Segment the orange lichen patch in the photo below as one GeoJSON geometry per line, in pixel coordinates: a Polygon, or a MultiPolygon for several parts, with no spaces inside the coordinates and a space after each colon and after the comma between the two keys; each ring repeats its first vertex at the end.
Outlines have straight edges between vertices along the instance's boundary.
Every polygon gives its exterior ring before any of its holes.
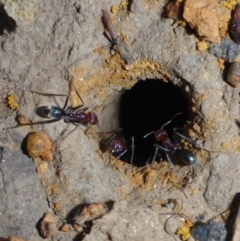
{"type": "Polygon", "coordinates": [[[153,168],[149,166],[144,168],[140,171],[138,171],[135,167],[132,171],[132,172],[127,173],[127,175],[130,181],[132,186],[136,187],[140,187],[140,186],[146,190],[151,190],[156,182],[157,180],[157,173],[153,168]]]}
{"type": "Polygon", "coordinates": [[[159,179],[162,183],[164,185],[170,183],[174,183],[174,184],[179,182],[178,177],[171,171],[166,172],[164,175],[159,175],[159,179]]]}
{"type": "Polygon", "coordinates": [[[47,212],[42,220],[40,224],[40,232],[42,237],[47,238],[51,237],[57,230],[56,224],[58,220],[56,216],[54,214],[47,212]]]}
{"type": "Polygon", "coordinates": [[[220,58],[218,58],[218,65],[220,70],[223,70],[225,67],[225,63],[224,59],[220,58]]]}
{"type": "Polygon", "coordinates": [[[196,30],[197,34],[202,38],[206,40],[211,42],[215,42],[219,43],[221,39],[220,40],[219,25],[219,21],[218,4],[216,0],[186,0],[184,7],[183,17],[189,24],[192,28],[196,30]]]}
{"type": "Polygon", "coordinates": [[[59,211],[61,208],[61,206],[59,202],[55,202],[57,203],[54,203],[54,209],[55,211],[59,211]]]}
{"type": "Polygon", "coordinates": [[[221,144],[222,149],[227,150],[231,149],[231,146],[230,148],[229,143],[223,142],[221,144]]]}
{"type": "Polygon", "coordinates": [[[40,163],[37,167],[37,173],[41,174],[47,171],[48,169],[48,163],[46,162],[44,163],[40,163]]]}
{"type": "Polygon", "coordinates": [[[157,175],[156,171],[151,168],[147,168],[147,169],[143,176],[144,185],[145,189],[149,190],[153,188],[154,184],[155,184],[157,179],[157,175]]]}
{"type": "Polygon", "coordinates": [[[59,188],[58,183],[54,183],[48,186],[48,192],[51,194],[58,194],[59,192],[59,188]]]}
{"type": "Polygon", "coordinates": [[[8,107],[13,110],[17,110],[19,109],[19,105],[17,101],[17,96],[13,94],[5,98],[5,102],[8,107]]]}
{"type": "Polygon", "coordinates": [[[147,60],[135,61],[130,65],[125,65],[119,54],[115,54],[115,55],[105,61],[102,66],[93,70],[93,68],[91,74],[88,72],[87,67],[80,63],[75,68],[71,70],[71,74],[73,78],[72,82],[79,92],[82,98],[85,98],[91,90],[98,94],[98,99],[103,100],[107,97],[107,93],[106,89],[110,86],[121,87],[126,89],[130,89],[137,81],[142,76],[147,76],[155,78],[157,74],[161,78],[167,80],[175,78],[163,67],[159,63],[147,60]]]}
{"type": "Polygon", "coordinates": [[[43,160],[47,161],[51,161],[53,159],[53,155],[52,150],[53,152],[53,146],[47,135],[42,132],[32,132],[28,134],[26,141],[26,147],[29,157],[34,158],[39,157],[43,160]]]}
{"type": "Polygon", "coordinates": [[[63,232],[67,232],[72,231],[72,226],[68,224],[67,225],[66,223],[62,225],[59,229],[59,230],[63,232]]]}
{"type": "Polygon", "coordinates": [[[191,229],[194,225],[193,224],[190,220],[186,220],[183,224],[182,226],[177,229],[176,234],[179,235],[181,240],[186,241],[190,238],[191,234],[190,233],[191,229]]]}
{"type": "Polygon", "coordinates": [[[93,51],[93,53],[96,53],[100,55],[101,56],[105,54],[106,53],[104,49],[101,47],[97,47],[99,48],[95,48],[93,51]]]}
{"type": "Polygon", "coordinates": [[[26,240],[15,236],[10,236],[8,240],[11,241],[24,241],[26,240]]]}

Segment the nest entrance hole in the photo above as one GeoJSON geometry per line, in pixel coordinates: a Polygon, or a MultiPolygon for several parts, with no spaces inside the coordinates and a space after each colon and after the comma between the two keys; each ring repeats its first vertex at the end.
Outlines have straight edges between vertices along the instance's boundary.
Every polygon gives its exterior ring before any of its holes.
{"type": "MultiPolygon", "coordinates": [[[[107,120],[108,124],[112,121],[118,123],[116,128],[123,128],[121,135],[127,140],[134,136],[134,150],[133,165],[139,167],[146,165],[147,161],[153,156],[154,152],[153,143],[154,143],[153,134],[146,138],[142,137],[147,133],[158,130],[164,124],[173,118],[173,116],[180,112],[182,113],[175,118],[174,118],[171,123],[164,127],[168,132],[171,139],[173,132],[173,128],[182,128],[190,118],[190,111],[191,104],[187,95],[183,88],[170,83],[166,83],[159,79],[148,79],[144,80],[140,80],[129,90],[122,90],[117,99],[114,105],[110,105],[113,110],[114,115],[112,115],[111,120],[107,120]]],[[[131,153],[131,143],[129,143],[129,151],[123,157],[121,160],[126,161],[130,163],[131,153]]]]}

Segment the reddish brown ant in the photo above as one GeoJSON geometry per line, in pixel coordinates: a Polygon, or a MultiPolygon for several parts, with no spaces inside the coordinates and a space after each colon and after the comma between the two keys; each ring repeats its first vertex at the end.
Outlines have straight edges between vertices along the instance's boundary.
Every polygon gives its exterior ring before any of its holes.
{"type": "Polygon", "coordinates": [[[106,137],[102,138],[99,145],[100,145],[100,149],[104,152],[108,151],[110,153],[115,157],[118,159],[120,159],[128,150],[128,145],[131,139],[132,144],[132,148],[131,163],[132,164],[133,157],[134,153],[134,137],[131,138],[127,141],[121,136],[122,128],[120,128],[115,131],[109,132],[111,135],[108,137],[106,137]]]}
{"type": "Polygon", "coordinates": [[[178,139],[180,137],[186,140],[192,144],[195,145],[195,143],[193,142],[188,138],[178,132],[177,129],[173,129],[174,133],[173,137],[174,141],[173,143],[169,137],[167,131],[163,128],[167,125],[172,122],[173,119],[181,113],[178,113],[169,121],[163,125],[160,129],[155,132],[154,131],[147,134],[143,137],[145,138],[151,134],[154,134],[154,139],[162,144],[163,146],[160,145],[155,143],[154,145],[155,151],[152,161],[152,163],[154,162],[157,154],[159,150],[160,150],[166,154],[166,157],[172,168],[174,169],[174,165],[171,159],[171,157],[175,157],[179,160],[186,165],[193,165],[197,163],[197,160],[195,155],[190,151],[185,149],[181,149],[177,143],[179,143],[178,139]]]}
{"type": "MultiPolygon", "coordinates": [[[[46,96],[62,96],[66,97],[66,99],[63,108],[62,108],[55,106],[43,106],[39,107],[36,109],[36,113],[41,117],[46,118],[51,118],[51,120],[42,121],[27,123],[23,123],[19,125],[12,127],[4,128],[7,129],[11,129],[16,128],[27,125],[31,125],[46,124],[56,122],[61,120],[62,119],[67,123],[71,123],[77,126],[80,124],[86,126],[90,125],[94,125],[98,123],[98,119],[95,113],[93,112],[86,112],[88,108],[84,108],[80,109],[83,105],[83,104],[76,107],[69,107],[66,109],[68,103],[68,99],[69,99],[68,95],[60,94],[42,93],[34,91],[30,91],[30,92],[46,96]]],[[[74,87],[79,98],[82,102],[83,102],[80,96],[75,87],[74,87]]]]}

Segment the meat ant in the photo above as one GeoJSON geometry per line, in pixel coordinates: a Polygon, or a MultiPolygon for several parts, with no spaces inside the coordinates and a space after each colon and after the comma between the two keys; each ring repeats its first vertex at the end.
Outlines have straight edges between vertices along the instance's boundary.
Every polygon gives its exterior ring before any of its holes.
{"type": "Polygon", "coordinates": [[[131,163],[132,164],[133,157],[134,153],[134,137],[130,138],[127,142],[121,135],[123,128],[120,128],[115,131],[110,132],[108,133],[112,133],[109,137],[105,138],[105,137],[101,139],[100,144],[100,150],[101,148],[102,152],[106,152],[106,151],[110,153],[115,157],[118,159],[122,157],[128,150],[128,145],[131,139],[132,144],[132,148],[131,163]]]}
{"type": "Polygon", "coordinates": [[[155,151],[154,155],[152,159],[152,163],[153,163],[159,150],[160,150],[166,154],[166,157],[169,163],[173,169],[174,171],[174,165],[171,159],[171,157],[175,157],[179,160],[186,165],[193,165],[197,163],[197,160],[195,155],[189,150],[179,148],[179,137],[184,139],[191,143],[191,144],[196,145],[195,143],[185,136],[177,131],[179,129],[173,129],[174,134],[173,135],[174,143],[169,137],[167,131],[163,128],[167,125],[172,122],[173,119],[181,113],[178,113],[169,121],[162,126],[159,130],[151,132],[145,135],[144,138],[145,138],[151,134],[154,134],[154,139],[162,144],[162,146],[158,144],[154,143],[153,145],[155,149],[155,151]]]}
{"type": "MultiPolygon", "coordinates": [[[[68,103],[68,99],[69,99],[68,95],[63,94],[59,94],[43,93],[34,91],[30,91],[30,92],[46,96],[61,96],[66,97],[66,99],[63,108],[62,108],[55,106],[42,106],[37,108],[36,110],[36,114],[44,118],[51,118],[51,120],[42,121],[27,123],[22,123],[17,125],[17,126],[5,128],[6,129],[11,129],[20,127],[26,125],[31,125],[46,124],[56,122],[61,120],[62,119],[67,123],[71,123],[77,126],[80,124],[86,126],[90,125],[94,125],[98,123],[98,119],[95,113],[93,112],[86,112],[88,108],[89,107],[81,108],[83,104],[80,105],[75,107],[70,107],[66,108],[68,103]]],[[[82,99],[75,87],[74,87],[79,98],[82,102],[83,103],[82,99]]]]}

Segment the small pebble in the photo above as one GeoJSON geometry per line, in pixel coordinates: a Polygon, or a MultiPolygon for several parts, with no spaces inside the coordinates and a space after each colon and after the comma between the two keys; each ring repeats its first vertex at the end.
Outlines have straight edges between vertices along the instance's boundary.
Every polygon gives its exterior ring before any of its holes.
{"type": "Polygon", "coordinates": [[[46,213],[45,213],[44,217],[41,222],[40,225],[40,233],[43,238],[48,238],[52,236],[57,230],[56,224],[58,220],[56,216],[53,214],[48,212],[46,213]]]}
{"type": "Polygon", "coordinates": [[[47,161],[51,161],[53,158],[53,146],[51,142],[48,137],[47,135],[42,132],[32,132],[28,134],[26,141],[26,147],[29,157],[34,158],[39,157],[43,160],[47,161]]]}
{"type": "Polygon", "coordinates": [[[198,240],[199,241],[226,241],[227,231],[223,226],[218,223],[214,221],[210,221],[210,222],[200,225],[197,226],[192,229],[191,234],[193,238],[198,240]]]}
{"type": "Polygon", "coordinates": [[[230,63],[235,61],[237,57],[240,52],[240,48],[235,42],[228,38],[225,37],[221,39],[221,43],[219,44],[211,43],[210,46],[210,54],[211,54],[219,58],[221,58],[230,63]]]}

